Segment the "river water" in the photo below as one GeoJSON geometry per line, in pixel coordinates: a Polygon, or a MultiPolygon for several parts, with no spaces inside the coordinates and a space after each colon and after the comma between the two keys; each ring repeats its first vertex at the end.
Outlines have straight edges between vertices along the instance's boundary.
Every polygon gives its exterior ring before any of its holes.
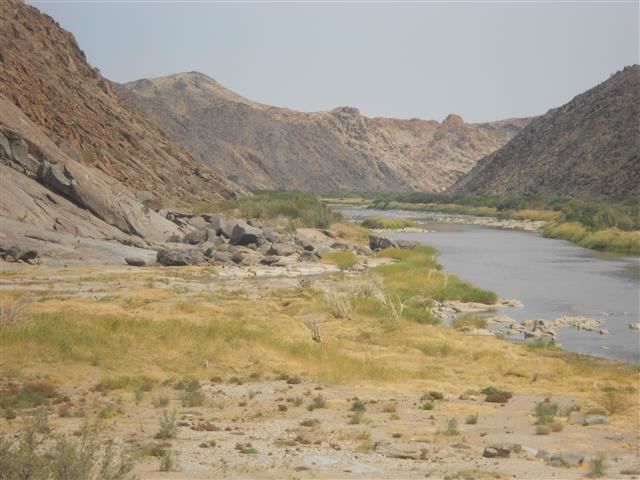
{"type": "Polygon", "coordinates": [[[579,247],[567,241],[543,238],[540,234],[468,224],[446,223],[441,221],[445,216],[441,214],[392,210],[384,211],[352,207],[339,209],[348,219],[359,220],[372,216],[411,218],[430,233],[395,233],[388,235],[393,238],[408,240],[435,247],[439,253],[439,260],[447,271],[482,288],[493,290],[502,298],[516,298],[524,304],[524,308],[506,308],[499,312],[520,321],[527,319],[555,319],[562,316],[582,316],[606,320],[602,326],[609,331],[608,335],[584,332],[571,328],[560,329],[557,338],[566,350],[633,363],[640,363],[640,332],[628,328],[629,323],[640,321],[640,258],[608,255],[579,247]]]}

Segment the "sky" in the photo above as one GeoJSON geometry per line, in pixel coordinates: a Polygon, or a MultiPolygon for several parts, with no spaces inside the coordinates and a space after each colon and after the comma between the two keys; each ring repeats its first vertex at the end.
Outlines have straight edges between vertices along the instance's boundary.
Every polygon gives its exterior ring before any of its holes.
{"type": "Polygon", "coordinates": [[[201,71],[243,96],[259,102],[304,111],[328,110],[343,105],[358,107],[364,115],[442,120],[453,111],[471,123],[542,114],[601,82],[626,65],[640,62],[640,2],[446,2],[344,2],[136,2],[130,1],[76,2],[31,0],[28,2],[51,16],[74,34],[90,63],[111,80],[124,82],[188,71],[201,71]]]}

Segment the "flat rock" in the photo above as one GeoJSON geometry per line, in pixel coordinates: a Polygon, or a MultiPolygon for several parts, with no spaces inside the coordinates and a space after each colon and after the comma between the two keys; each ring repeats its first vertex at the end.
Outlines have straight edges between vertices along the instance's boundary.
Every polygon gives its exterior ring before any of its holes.
{"type": "Polygon", "coordinates": [[[582,423],[584,426],[603,424],[608,424],[608,417],[604,415],[587,415],[584,419],[582,423]]]}

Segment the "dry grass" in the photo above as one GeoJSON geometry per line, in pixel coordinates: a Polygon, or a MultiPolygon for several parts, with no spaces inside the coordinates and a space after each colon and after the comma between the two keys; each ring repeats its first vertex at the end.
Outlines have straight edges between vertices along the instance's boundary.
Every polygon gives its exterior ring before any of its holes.
{"type": "MultiPolygon", "coordinates": [[[[376,272],[354,279],[336,279],[331,283],[336,295],[343,294],[353,305],[348,321],[332,316],[322,289],[318,288],[303,292],[296,288],[261,291],[261,297],[249,300],[241,295],[210,295],[195,302],[187,302],[187,293],[177,293],[169,288],[113,288],[111,300],[99,301],[79,298],[62,300],[53,298],[33,303],[31,319],[2,328],[3,368],[21,376],[33,373],[48,374],[57,382],[72,384],[88,376],[115,388],[136,389],[146,382],[187,375],[206,380],[214,375],[246,377],[275,371],[302,372],[327,383],[368,382],[399,385],[426,386],[460,394],[469,389],[480,389],[490,383],[517,393],[572,394],[592,400],[593,384],[606,384],[626,393],[638,380],[638,370],[631,367],[559,351],[534,350],[493,338],[463,336],[449,327],[419,323],[415,318],[428,310],[419,298],[444,291],[441,278],[435,275],[427,282],[427,270],[437,268],[432,251],[419,249],[412,254],[394,250],[382,254],[400,260],[398,264],[378,268],[376,272]],[[403,294],[408,301],[403,313],[396,320],[383,308],[384,299],[403,294]],[[322,343],[314,343],[302,318],[307,313],[322,319],[322,343]],[[122,300],[128,297],[144,300],[133,310],[122,300]]],[[[455,277],[449,276],[453,296],[475,292],[474,286],[456,286],[455,277]]],[[[120,282],[135,281],[136,272],[120,273],[120,282]]],[[[620,413],[622,417],[636,413],[633,408],[620,413]]],[[[261,288],[246,280],[245,289],[261,288]]],[[[156,283],[163,286],[162,278],[158,270],[156,283]]],[[[52,272],[43,271],[41,281],[52,272]]]]}

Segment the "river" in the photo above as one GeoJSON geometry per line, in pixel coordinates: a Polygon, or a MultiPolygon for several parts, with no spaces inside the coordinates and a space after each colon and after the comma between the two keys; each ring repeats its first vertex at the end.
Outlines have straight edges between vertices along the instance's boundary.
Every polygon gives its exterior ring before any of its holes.
{"type": "Polygon", "coordinates": [[[347,219],[358,220],[373,216],[409,218],[417,222],[420,227],[431,231],[422,233],[391,232],[388,237],[414,241],[437,248],[439,260],[447,271],[482,288],[493,290],[501,297],[518,299],[525,307],[503,309],[500,313],[521,321],[527,319],[555,319],[562,316],[582,316],[606,320],[602,326],[609,331],[608,335],[584,332],[571,328],[560,329],[557,338],[566,350],[633,363],[640,363],[640,332],[630,329],[628,325],[639,321],[640,287],[640,259],[636,257],[616,256],[592,251],[563,240],[548,239],[537,233],[503,229],[477,225],[441,222],[443,215],[437,213],[390,210],[384,211],[353,207],[338,208],[347,219]]]}

